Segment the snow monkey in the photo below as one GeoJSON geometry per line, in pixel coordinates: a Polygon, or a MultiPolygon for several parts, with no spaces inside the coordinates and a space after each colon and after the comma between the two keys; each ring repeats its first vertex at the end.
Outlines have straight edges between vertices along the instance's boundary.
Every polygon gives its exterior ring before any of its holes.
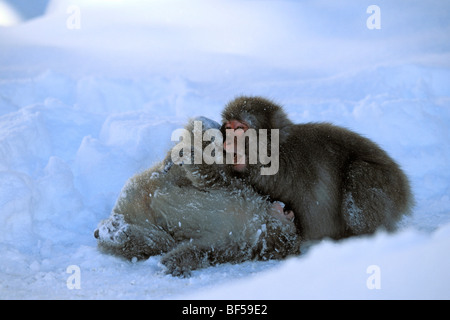
{"type": "MultiPolygon", "coordinates": [[[[248,260],[282,259],[288,256],[300,253],[300,238],[292,221],[293,213],[288,211],[284,213],[279,203],[272,203],[249,187],[233,178],[225,179],[220,165],[212,164],[174,164],[170,151],[165,160],[152,168],[134,176],[125,184],[109,218],[101,222],[94,234],[102,251],[118,255],[130,259],[146,259],[151,256],[164,254],[160,262],[167,267],[167,272],[175,276],[187,276],[193,270],[224,262],[238,263],[248,260]],[[209,172],[210,180],[207,174],[199,175],[200,171],[209,172]]],[[[212,126],[219,130],[221,125],[203,117],[204,130],[212,126]]],[[[192,120],[186,128],[190,135],[194,128],[192,120]]],[[[189,151],[182,154],[184,161],[191,156],[189,151]]],[[[222,140],[218,139],[215,143],[220,145],[222,151],[222,140]]]]}
{"type": "Polygon", "coordinates": [[[296,226],[303,240],[312,240],[327,237],[338,239],[354,235],[373,233],[377,228],[382,227],[389,231],[394,230],[396,224],[404,214],[408,213],[414,202],[408,179],[393,159],[375,143],[349,130],[327,123],[293,124],[281,107],[265,98],[241,96],[227,104],[222,113],[222,132],[227,135],[242,136],[249,129],[266,129],[277,133],[277,141],[268,141],[268,145],[276,142],[278,148],[271,148],[277,152],[279,167],[277,173],[270,175],[261,174],[262,163],[251,164],[246,161],[237,162],[238,158],[234,144],[227,139],[224,144],[224,148],[227,153],[234,155],[234,163],[225,167],[228,176],[240,177],[246,184],[254,187],[260,194],[269,195],[271,199],[281,201],[294,211],[296,226]]]}

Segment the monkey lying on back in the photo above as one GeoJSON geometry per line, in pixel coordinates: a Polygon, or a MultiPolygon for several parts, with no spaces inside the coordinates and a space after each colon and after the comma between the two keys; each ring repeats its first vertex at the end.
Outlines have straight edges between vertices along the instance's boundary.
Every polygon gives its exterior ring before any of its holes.
{"type": "MultiPolygon", "coordinates": [[[[204,182],[198,172],[204,166],[208,172],[216,171],[218,177],[221,169],[219,165],[179,165],[173,164],[169,153],[165,160],[152,168],[131,178],[124,187],[109,218],[101,222],[94,234],[101,250],[130,259],[146,259],[151,256],[165,254],[161,261],[167,268],[168,272],[176,276],[187,276],[193,270],[224,262],[236,263],[256,259],[260,260],[277,259],[300,253],[300,240],[293,222],[284,218],[279,208],[247,186],[237,183],[233,179],[204,182]]],[[[187,127],[189,132],[193,132],[193,125],[191,121],[187,127]]],[[[203,121],[208,124],[204,129],[211,125],[212,121],[203,121]]],[[[220,124],[215,123],[216,128],[220,128],[220,124]]]]}
{"type": "Polygon", "coordinates": [[[403,215],[408,213],[414,202],[407,177],[393,159],[375,143],[349,130],[326,123],[317,123],[295,124],[289,120],[282,108],[269,100],[259,97],[239,97],[228,104],[222,113],[223,123],[222,134],[244,136],[253,129],[260,131],[263,129],[277,136],[273,142],[270,135],[267,144],[272,149],[274,143],[278,152],[271,166],[275,166],[272,174],[262,174],[265,163],[251,164],[242,152],[238,153],[229,138],[224,145],[225,151],[235,157],[234,163],[225,167],[226,175],[230,177],[240,177],[247,185],[251,185],[259,192],[283,203],[292,208],[295,214],[295,222],[303,240],[327,238],[338,239],[354,235],[373,233],[381,227],[392,231],[403,215]]]}

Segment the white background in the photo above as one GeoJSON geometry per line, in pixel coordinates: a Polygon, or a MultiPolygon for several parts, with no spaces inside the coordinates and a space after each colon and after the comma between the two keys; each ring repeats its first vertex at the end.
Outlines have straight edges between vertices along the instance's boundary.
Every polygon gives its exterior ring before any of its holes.
{"type": "Polygon", "coordinates": [[[276,299],[327,298],[396,299],[401,298],[450,299],[450,239],[450,8],[446,1],[217,1],[59,0],[50,2],[44,15],[0,30],[0,298],[124,299],[221,298],[276,299]],[[327,121],[350,128],[380,144],[402,167],[410,178],[417,203],[412,215],[401,223],[400,230],[393,234],[384,233],[337,242],[325,240],[312,246],[305,254],[287,261],[249,262],[237,265],[225,264],[197,271],[187,280],[166,275],[159,256],[133,263],[99,253],[92,233],[100,220],[108,217],[122,186],[129,177],[161,160],[170,146],[170,133],[185,123],[188,117],[202,115],[220,122],[220,112],[227,102],[240,94],[265,96],[283,105],[294,122],[327,121]],[[377,4],[381,11],[381,30],[368,30],[366,7],[377,4]],[[81,289],[68,290],[66,268],[72,265],[79,266],[81,289]],[[367,267],[379,266],[381,289],[367,289],[367,267]]]}

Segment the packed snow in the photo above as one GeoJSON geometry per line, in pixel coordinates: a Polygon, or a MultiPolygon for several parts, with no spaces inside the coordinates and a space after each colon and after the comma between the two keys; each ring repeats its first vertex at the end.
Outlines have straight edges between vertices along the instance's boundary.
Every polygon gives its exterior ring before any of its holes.
{"type": "Polygon", "coordinates": [[[0,29],[0,299],[298,299],[302,298],[405,299],[450,299],[450,5],[444,1],[315,1],[255,1],[160,0],[148,1],[52,0],[43,16],[0,29]],[[222,107],[239,94],[266,96],[282,104],[294,122],[326,121],[347,127],[377,142],[400,164],[410,178],[416,200],[412,215],[402,221],[399,230],[391,234],[385,232],[339,241],[324,240],[310,245],[302,255],[284,261],[248,262],[236,265],[224,264],[192,272],[191,278],[177,278],[166,274],[159,255],[144,261],[127,261],[98,252],[93,233],[99,221],[108,217],[127,178],[159,162],[173,143],[170,139],[172,131],[182,127],[189,117],[203,116],[219,121],[222,107]],[[379,7],[380,29],[369,29],[366,21],[373,15],[366,10],[373,3],[379,7]]]}

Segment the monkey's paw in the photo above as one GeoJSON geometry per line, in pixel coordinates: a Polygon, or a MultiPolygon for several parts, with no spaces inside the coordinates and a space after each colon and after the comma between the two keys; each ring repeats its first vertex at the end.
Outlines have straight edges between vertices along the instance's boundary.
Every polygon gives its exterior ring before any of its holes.
{"type": "Polygon", "coordinates": [[[167,253],[161,260],[161,262],[167,269],[167,273],[180,277],[188,277],[191,275],[191,271],[201,268],[207,267],[211,265],[209,259],[208,254],[208,250],[191,242],[183,243],[179,245],[175,248],[167,253]]]}
{"type": "Polygon", "coordinates": [[[176,277],[185,278],[187,278],[191,276],[191,269],[188,267],[184,265],[180,264],[180,262],[176,255],[171,254],[167,254],[161,259],[161,263],[166,267],[166,273],[176,277]]]}

